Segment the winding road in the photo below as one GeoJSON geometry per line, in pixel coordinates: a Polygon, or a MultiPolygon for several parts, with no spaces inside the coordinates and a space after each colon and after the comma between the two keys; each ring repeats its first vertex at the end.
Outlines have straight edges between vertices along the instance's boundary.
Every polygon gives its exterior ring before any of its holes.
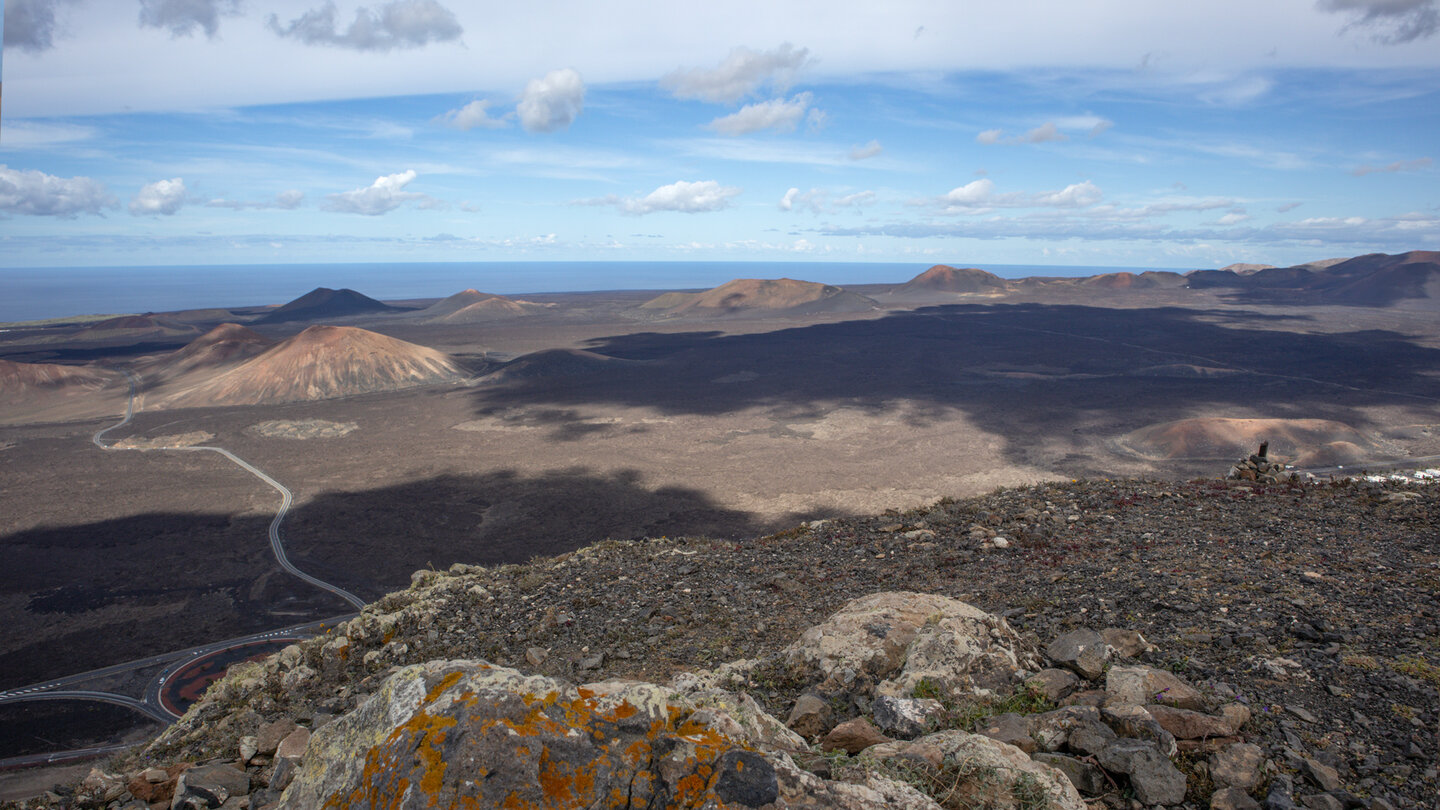
{"type": "MultiPolygon", "coordinates": [[[[0,692],[0,704],[40,700],[92,700],[126,707],[167,725],[178,718],[161,697],[164,687],[171,676],[200,657],[262,641],[297,640],[348,620],[356,614],[351,613],[333,618],[211,643],[0,692]],[[87,682],[161,664],[167,665],[147,686],[142,698],[117,693],[80,688],[87,682]]],[[[164,451],[209,452],[219,454],[281,493],[281,503],[268,529],[268,537],[273,555],[282,569],[305,582],[337,596],[358,611],[366,605],[365,601],[345,590],[301,571],[287,558],[280,531],[293,501],[293,493],[270,475],[226,449],[213,446],[171,446],[156,448],[164,451]]],[[[0,759],[0,769],[61,762],[121,750],[129,745],[108,745],[98,747],[4,759],[0,759]]],[[[122,370],[129,387],[124,417],[118,422],[94,433],[91,440],[97,447],[108,452],[124,449],[105,442],[105,435],[132,422],[140,380],[132,371],[122,370]]]]}

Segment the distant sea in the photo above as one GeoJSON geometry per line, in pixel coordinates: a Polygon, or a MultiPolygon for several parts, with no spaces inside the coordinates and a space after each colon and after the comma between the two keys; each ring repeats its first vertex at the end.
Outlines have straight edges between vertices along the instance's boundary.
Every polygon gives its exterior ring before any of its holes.
{"type": "MultiPolygon", "coordinates": [[[[662,290],[708,288],[735,278],[792,278],[834,284],[898,284],[909,280],[933,263],[718,262],[481,262],[473,263],[369,263],[25,268],[0,268],[0,323],[104,313],[122,314],[285,303],[317,287],[350,288],[376,299],[441,298],[468,288],[504,295],[533,293],[636,289],[662,290]]],[[[1128,270],[1134,272],[1155,268],[974,264],[946,262],[958,266],[977,266],[1008,279],[1029,276],[1080,276],[1128,270]]]]}

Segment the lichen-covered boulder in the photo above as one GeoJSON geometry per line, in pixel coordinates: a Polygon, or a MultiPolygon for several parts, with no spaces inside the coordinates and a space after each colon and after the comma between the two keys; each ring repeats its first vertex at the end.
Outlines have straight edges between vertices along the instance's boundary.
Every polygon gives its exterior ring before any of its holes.
{"type": "Polygon", "coordinates": [[[1111,667],[1106,675],[1105,689],[1108,704],[1125,705],[1136,705],[1157,704],[1201,712],[1206,710],[1206,702],[1201,693],[1188,683],[1168,671],[1141,666],[1111,667]]]}
{"type": "Polygon", "coordinates": [[[994,693],[1013,686],[1018,670],[1038,668],[1039,658],[1004,620],[958,600],[938,595],[903,592],[881,592],[852,600],[822,623],[811,628],[781,654],[786,663],[832,686],[856,692],[909,697],[923,681],[953,696],[994,693]]]}
{"type": "Polygon", "coordinates": [[[985,736],[957,730],[946,730],[920,738],[916,743],[933,746],[942,752],[945,765],[952,768],[962,777],[957,786],[971,794],[960,798],[965,806],[1012,810],[1043,805],[1053,810],[1085,810],[1086,806],[1069,778],[1059,769],[1035,760],[1017,747],[985,736]]]}
{"type": "Polygon", "coordinates": [[[705,808],[709,810],[896,807],[937,810],[937,805],[907,786],[871,774],[861,785],[831,782],[798,769],[784,750],[804,742],[747,696],[696,684],[688,692],[646,683],[615,681],[578,685],[476,661],[434,661],[400,669],[357,709],[315,732],[294,778],[279,801],[280,808],[573,808],[705,808]]]}

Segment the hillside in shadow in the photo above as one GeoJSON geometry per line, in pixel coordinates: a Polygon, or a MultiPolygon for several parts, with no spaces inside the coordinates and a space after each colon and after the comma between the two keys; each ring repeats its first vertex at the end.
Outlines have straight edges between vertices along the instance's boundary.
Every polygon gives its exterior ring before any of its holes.
{"type": "MultiPolygon", "coordinates": [[[[268,515],[156,512],[115,519],[41,528],[0,537],[0,619],[10,628],[0,652],[0,690],[199,644],[333,616],[350,610],[341,601],[277,569],[267,539],[268,515]],[[24,636],[20,628],[44,629],[24,636]]],[[[598,474],[579,468],[528,476],[505,470],[477,476],[447,476],[361,491],[323,493],[291,511],[282,530],[290,560],[301,569],[371,600],[407,585],[414,570],[462,563],[496,565],[563,553],[600,540],[669,536],[747,537],[791,525],[800,518],[763,522],[748,513],[719,507],[703,493],[691,489],[647,486],[638,473],[598,474]]]]}
{"type": "Polygon", "coordinates": [[[1364,428],[1368,418],[1357,409],[1384,403],[1431,408],[1440,400],[1440,351],[1420,346],[1401,333],[1379,330],[1313,335],[1291,330],[1307,318],[1178,308],[1126,309],[1026,304],[931,307],[881,318],[792,328],[757,334],[727,335],[712,331],[618,335],[592,341],[588,354],[632,362],[608,363],[604,370],[504,376],[475,390],[479,413],[518,407],[572,408],[588,404],[642,405],[666,413],[717,415],[761,407],[796,414],[821,413],[838,405],[884,410],[903,400],[911,420],[960,410],[976,426],[1002,437],[1018,450],[1036,439],[1131,428],[1185,409],[1205,408],[1221,413],[1258,409],[1276,417],[1326,417],[1364,428]]]}

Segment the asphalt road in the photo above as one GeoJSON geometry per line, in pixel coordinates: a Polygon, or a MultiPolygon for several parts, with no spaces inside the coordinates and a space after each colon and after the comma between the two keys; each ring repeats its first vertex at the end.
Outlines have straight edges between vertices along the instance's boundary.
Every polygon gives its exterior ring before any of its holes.
{"type": "MultiPolygon", "coordinates": [[[[161,696],[167,682],[178,671],[200,657],[260,641],[308,637],[326,626],[333,626],[354,617],[353,613],[333,618],[221,641],[106,667],[0,693],[0,704],[39,700],[93,700],[126,707],[167,725],[180,717],[166,706],[161,696]],[[167,665],[148,685],[142,698],[110,692],[77,688],[90,681],[158,665],[167,665]]],[[[291,491],[268,474],[224,448],[211,446],[160,447],[160,450],[218,453],[281,493],[281,504],[269,526],[268,536],[273,554],[281,568],[299,579],[335,595],[359,611],[366,603],[355,595],[301,571],[290,562],[285,552],[280,530],[294,499],[291,491]]],[[[0,769],[55,763],[124,750],[128,745],[112,745],[0,760],[0,769]]],[[[122,371],[128,380],[129,392],[124,417],[119,422],[95,432],[91,441],[103,451],[120,450],[103,439],[106,434],[131,423],[139,378],[131,371],[122,371]]]]}

